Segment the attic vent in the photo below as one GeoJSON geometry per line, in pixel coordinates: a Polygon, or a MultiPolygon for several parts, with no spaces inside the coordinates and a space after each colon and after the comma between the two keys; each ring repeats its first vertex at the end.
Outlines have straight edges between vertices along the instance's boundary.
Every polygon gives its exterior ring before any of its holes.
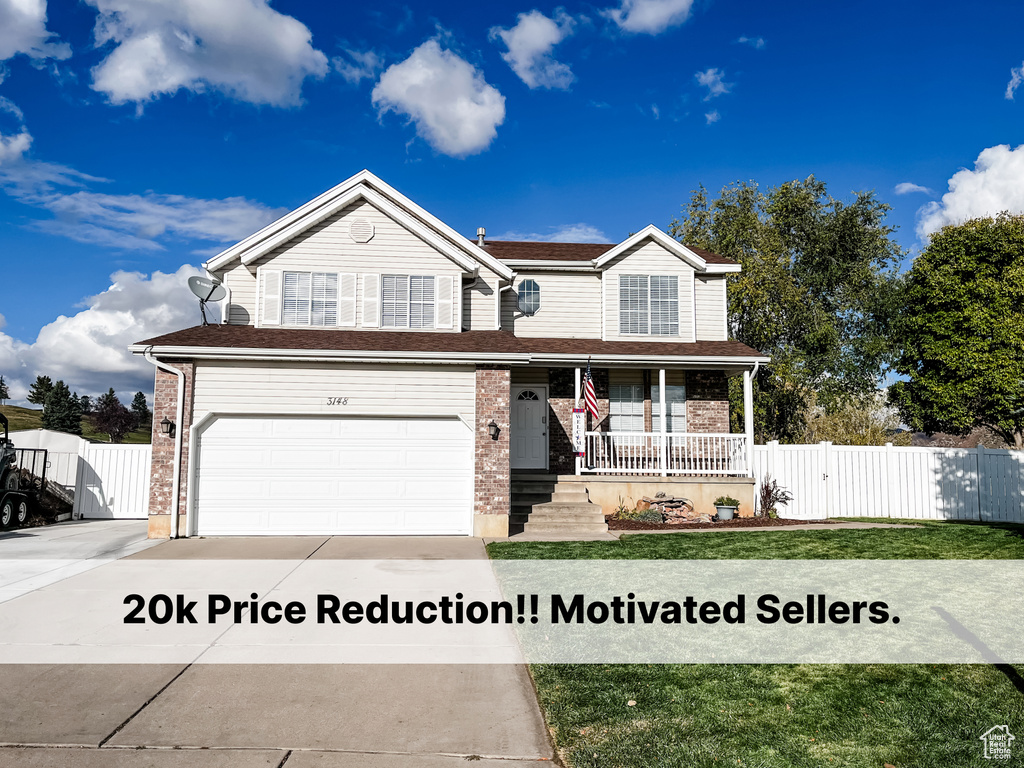
{"type": "Polygon", "coordinates": [[[357,243],[367,243],[374,237],[374,226],[367,218],[358,218],[351,221],[349,228],[349,234],[352,240],[357,243]]]}

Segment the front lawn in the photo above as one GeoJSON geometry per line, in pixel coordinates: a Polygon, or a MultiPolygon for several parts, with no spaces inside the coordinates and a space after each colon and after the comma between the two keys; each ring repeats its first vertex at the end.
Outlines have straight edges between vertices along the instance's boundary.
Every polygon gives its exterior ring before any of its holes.
{"type": "MultiPolygon", "coordinates": [[[[979,736],[994,725],[1007,724],[1012,734],[1024,731],[1024,683],[1012,668],[981,665],[534,665],[531,669],[545,715],[560,755],[568,766],[678,766],[682,768],[749,766],[772,768],[839,766],[854,768],[939,768],[986,765],[979,736]]],[[[926,523],[919,528],[895,529],[631,535],[616,542],[495,542],[487,547],[492,559],[1013,559],[1024,557],[1024,529],[1014,526],[943,523],[926,523]]]]}

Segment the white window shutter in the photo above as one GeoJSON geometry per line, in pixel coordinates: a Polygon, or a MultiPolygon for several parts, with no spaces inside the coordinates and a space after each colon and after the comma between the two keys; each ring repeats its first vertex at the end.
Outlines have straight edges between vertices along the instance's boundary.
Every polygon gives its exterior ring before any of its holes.
{"type": "Polygon", "coordinates": [[[338,295],[337,326],[352,327],[356,325],[356,274],[350,273],[338,273],[338,295]]]}
{"type": "Polygon", "coordinates": [[[452,329],[454,320],[454,281],[452,276],[448,275],[436,276],[435,307],[435,328],[442,329],[452,329]]]}
{"type": "Polygon", "coordinates": [[[380,323],[380,274],[363,274],[362,327],[379,327],[380,323]]]}
{"type": "Polygon", "coordinates": [[[281,306],[282,272],[278,270],[270,270],[260,267],[260,274],[262,305],[262,311],[260,319],[260,326],[281,325],[281,306]]]}

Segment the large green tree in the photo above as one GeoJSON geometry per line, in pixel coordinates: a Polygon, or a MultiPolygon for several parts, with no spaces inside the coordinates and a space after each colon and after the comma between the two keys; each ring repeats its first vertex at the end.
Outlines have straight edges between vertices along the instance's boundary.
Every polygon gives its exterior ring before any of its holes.
{"type": "Polygon", "coordinates": [[[28,402],[39,405],[44,405],[48,394],[53,387],[52,379],[48,376],[38,375],[31,386],[28,394],[26,398],[28,402]]]}
{"type": "Polygon", "coordinates": [[[4,405],[7,399],[10,399],[10,395],[8,386],[3,376],[0,374],[0,406],[4,405]]]}
{"type": "Polygon", "coordinates": [[[1014,447],[1024,449],[1024,220],[1024,216],[1003,214],[993,218],[976,219],[940,230],[915,260],[900,297],[904,310],[892,330],[901,350],[894,369],[908,379],[890,387],[890,397],[906,423],[920,430],[966,435],[976,426],[988,427],[1014,447]]]}
{"type": "Polygon", "coordinates": [[[138,427],[139,423],[137,415],[123,405],[117,397],[113,388],[110,388],[108,392],[98,398],[90,418],[98,431],[108,434],[111,443],[121,443],[127,435],[138,427]]]}
{"type": "MultiPolygon", "coordinates": [[[[876,199],[873,192],[859,192],[848,203],[829,196],[825,183],[811,176],[762,191],[755,182],[733,183],[712,200],[703,186],[693,192],[680,217],[671,223],[670,233],[685,244],[704,248],[741,262],[743,272],[729,276],[729,321],[731,336],[773,357],[771,364],[761,367],[755,381],[755,432],[758,440],[800,441],[804,433],[809,403],[813,400],[828,413],[838,410],[854,399],[866,397],[876,390],[892,354],[886,327],[893,312],[897,270],[903,252],[891,236],[895,229],[884,224],[890,207],[876,199]]],[[[734,419],[741,417],[742,399],[733,395],[734,419]]]]}
{"type": "Polygon", "coordinates": [[[82,434],[81,420],[82,414],[80,400],[71,393],[65,382],[58,380],[50,389],[45,399],[42,418],[42,428],[78,435],[82,434]]]}

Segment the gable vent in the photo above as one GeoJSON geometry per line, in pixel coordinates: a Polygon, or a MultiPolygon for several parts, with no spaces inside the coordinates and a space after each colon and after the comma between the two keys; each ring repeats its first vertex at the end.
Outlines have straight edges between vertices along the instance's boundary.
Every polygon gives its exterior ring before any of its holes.
{"type": "Polygon", "coordinates": [[[352,240],[357,243],[367,243],[374,237],[374,227],[371,221],[365,218],[358,218],[351,221],[349,228],[349,235],[352,240]]]}

